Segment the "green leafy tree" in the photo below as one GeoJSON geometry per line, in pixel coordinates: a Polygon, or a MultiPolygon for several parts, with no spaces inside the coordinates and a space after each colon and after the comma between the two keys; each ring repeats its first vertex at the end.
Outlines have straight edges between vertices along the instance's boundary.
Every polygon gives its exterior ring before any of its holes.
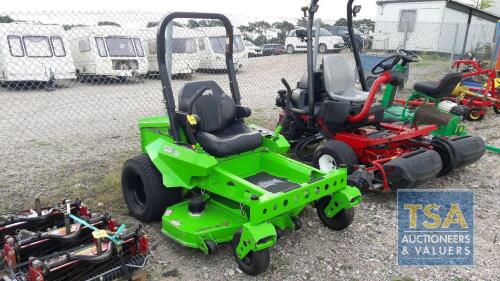
{"type": "Polygon", "coordinates": [[[222,22],[218,20],[199,20],[198,23],[200,27],[213,27],[224,26],[222,22]]]}
{"type": "Polygon", "coordinates": [[[63,29],[66,30],[66,31],[71,29],[75,27],[85,27],[86,25],[79,24],[73,25],[75,24],[65,24],[64,26],[63,24],[63,29]]]}
{"type": "Polygon", "coordinates": [[[0,16],[0,23],[11,23],[16,21],[9,16],[7,15],[5,16],[0,16]]]}
{"type": "Polygon", "coordinates": [[[107,21],[99,21],[97,25],[100,26],[112,26],[121,27],[121,25],[115,22],[107,21]]]}
{"type": "MultiPolygon", "coordinates": [[[[243,39],[244,37],[246,41],[247,40],[251,37],[250,36],[249,34],[255,32],[254,28],[245,25],[241,25],[237,27],[239,31],[243,34],[243,39]]],[[[251,41],[253,41],[252,39],[251,41]]]]}
{"type": "Polygon", "coordinates": [[[199,27],[200,25],[196,20],[190,19],[189,18],[187,25],[187,27],[192,29],[193,28],[199,27]]]}
{"type": "Polygon", "coordinates": [[[154,21],[152,22],[148,22],[146,26],[148,28],[154,27],[158,25],[159,23],[158,21],[154,21]]]}
{"type": "Polygon", "coordinates": [[[493,0],[471,0],[472,4],[476,6],[475,7],[482,10],[490,8],[495,6],[495,1],[493,0]]]}
{"type": "Polygon", "coordinates": [[[345,18],[340,18],[335,22],[335,26],[347,26],[347,19],[345,18]]]}
{"type": "Polygon", "coordinates": [[[278,30],[277,38],[276,42],[271,42],[273,43],[277,43],[284,44],[287,35],[289,31],[293,30],[295,27],[293,24],[287,21],[283,21],[281,22],[276,22],[272,24],[272,27],[278,30]]]}
{"type": "Polygon", "coordinates": [[[267,43],[267,38],[263,35],[259,35],[254,41],[253,39],[253,43],[258,46],[260,46],[267,43]]]}
{"type": "Polygon", "coordinates": [[[257,22],[253,22],[249,23],[249,27],[254,29],[260,36],[265,36],[267,32],[272,26],[268,22],[264,21],[255,21],[257,22]]]}

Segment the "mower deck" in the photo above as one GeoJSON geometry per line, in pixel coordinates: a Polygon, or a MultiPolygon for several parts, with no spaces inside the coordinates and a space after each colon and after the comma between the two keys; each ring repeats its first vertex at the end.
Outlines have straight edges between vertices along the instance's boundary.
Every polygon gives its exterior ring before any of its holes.
{"type": "Polygon", "coordinates": [[[235,232],[245,224],[251,229],[268,228],[261,233],[276,234],[273,225],[281,230],[295,228],[292,219],[299,215],[302,210],[307,204],[329,195],[335,195],[337,206],[337,211],[357,205],[361,200],[359,190],[345,186],[347,176],[346,172],[342,169],[327,174],[276,153],[260,149],[250,152],[241,154],[237,157],[221,158],[211,177],[218,180],[207,179],[206,183],[200,184],[201,188],[212,192],[212,196],[205,195],[206,206],[202,213],[198,214],[189,213],[189,200],[184,201],[168,208],[162,217],[163,223],[162,232],[176,241],[186,246],[200,249],[205,252],[211,251],[207,248],[207,241],[211,241],[217,244],[231,241],[235,232]],[[245,186],[246,190],[242,192],[235,192],[239,186],[245,186]],[[228,198],[228,194],[232,194],[233,201],[228,198]]]}
{"type": "Polygon", "coordinates": [[[245,179],[249,182],[262,188],[271,193],[286,192],[294,189],[300,187],[300,185],[289,181],[286,178],[274,176],[265,172],[261,172],[256,174],[245,179]]]}

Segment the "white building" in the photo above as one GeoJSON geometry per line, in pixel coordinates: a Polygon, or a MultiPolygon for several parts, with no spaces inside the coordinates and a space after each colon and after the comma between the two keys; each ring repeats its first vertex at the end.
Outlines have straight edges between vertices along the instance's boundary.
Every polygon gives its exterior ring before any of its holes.
{"type": "Polygon", "coordinates": [[[375,49],[395,50],[401,48],[417,51],[424,51],[450,53],[459,53],[478,50],[493,43],[496,23],[500,17],[490,12],[480,10],[463,3],[451,0],[379,0],[377,4],[377,11],[373,47],[375,49]]]}

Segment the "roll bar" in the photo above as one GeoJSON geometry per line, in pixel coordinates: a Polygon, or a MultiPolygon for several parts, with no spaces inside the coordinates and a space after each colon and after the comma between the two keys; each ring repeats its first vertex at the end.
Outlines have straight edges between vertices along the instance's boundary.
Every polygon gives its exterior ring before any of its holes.
{"type": "Polygon", "coordinates": [[[351,43],[351,47],[353,52],[356,64],[356,67],[358,74],[361,86],[363,91],[369,91],[365,78],[365,77],[360,57],[358,48],[358,44],[354,37],[353,20],[353,16],[355,16],[353,12],[353,4],[355,0],[349,0],[347,4],[347,22],[349,34],[349,38],[351,43]]]}
{"type": "Polygon", "coordinates": [[[234,43],[233,27],[229,19],[224,15],[216,13],[175,12],[173,12],[165,16],[160,23],[157,32],[157,58],[162,86],[162,90],[166,108],[170,124],[170,134],[174,141],[180,141],[180,136],[177,123],[175,109],[175,103],[171,80],[166,62],[166,45],[165,32],[169,23],[178,18],[191,19],[205,19],[220,20],[224,25],[226,32],[226,47],[225,54],[226,64],[229,81],[229,85],[232,97],[237,105],[240,105],[241,98],[235,72],[233,58],[233,41],[234,43]]]}
{"type": "Polygon", "coordinates": [[[303,9],[304,13],[308,12],[307,29],[307,62],[308,84],[308,105],[309,125],[313,127],[314,121],[314,84],[313,86],[314,80],[313,78],[314,74],[314,68],[313,61],[314,63],[313,52],[313,42],[312,33],[314,21],[314,16],[317,11],[319,7],[318,4],[319,0],[311,0],[310,4],[307,10],[303,9]]]}

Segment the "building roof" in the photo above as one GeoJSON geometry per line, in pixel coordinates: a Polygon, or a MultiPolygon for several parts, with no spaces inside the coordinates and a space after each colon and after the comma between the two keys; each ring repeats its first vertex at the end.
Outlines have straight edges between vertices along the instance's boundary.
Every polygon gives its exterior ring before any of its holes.
{"type": "Polygon", "coordinates": [[[396,3],[409,3],[416,2],[414,3],[429,2],[446,2],[446,7],[455,10],[460,11],[467,14],[471,13],[474,16],[493,22],[498,22],[500,19],[499,15],[492,13],[487,11],[481,10],[473,6],[460,2],[452,0],[379,0],[376,5],[380,5],[396,3]]]}

